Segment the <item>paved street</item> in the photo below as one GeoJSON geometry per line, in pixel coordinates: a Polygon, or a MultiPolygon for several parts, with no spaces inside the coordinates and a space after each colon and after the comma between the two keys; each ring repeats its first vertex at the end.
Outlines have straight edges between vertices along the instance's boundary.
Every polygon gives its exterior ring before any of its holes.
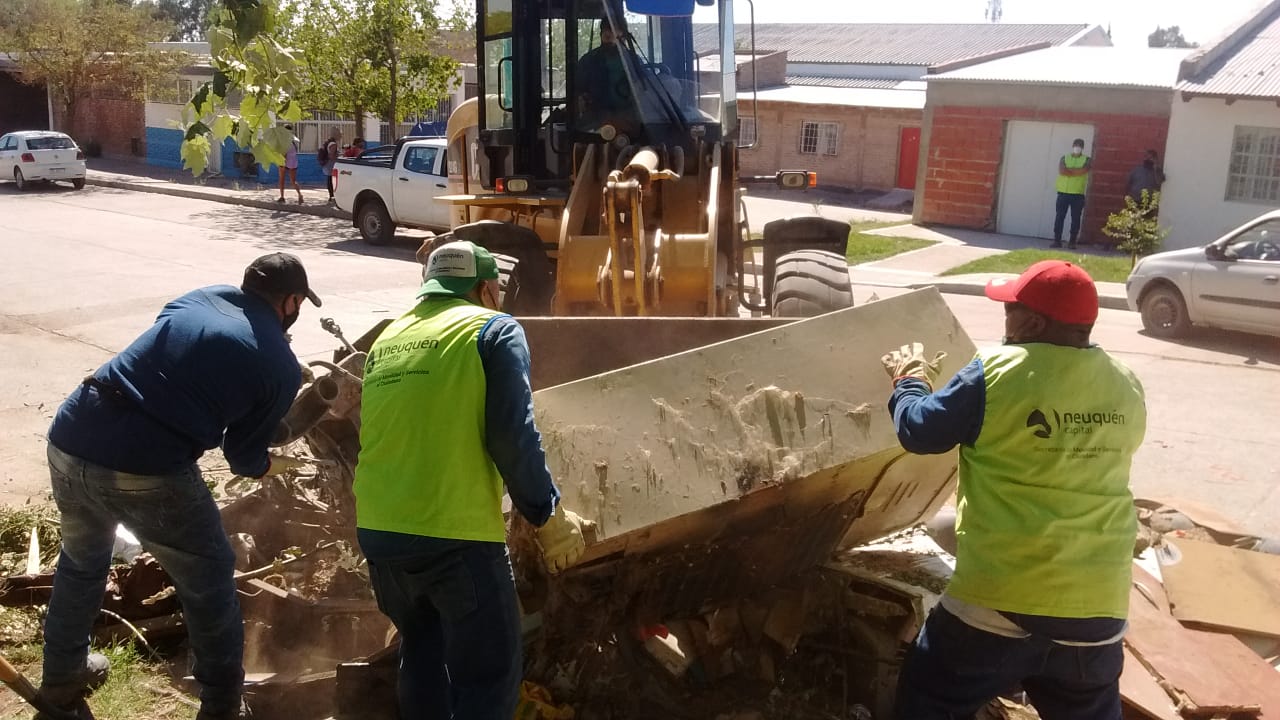
{"type": "MultiPolygon", "coordinates": [[[[59,401],[78,381],[147,326],[164,301],[202,284],[237,283],[244,266],[255,256],[279,248],[301,256],[325,305],[321,311],[307,306],[295,330],[294,346],[304,360],[328,356],[336,342],[317,327],[320,316],[334,317],[353,339],[376,321],[399,312],[410,302],[420,271],[412,256],[418,243],[410,232],[395,246],[374,249],[362,243],[350,224],[339,220],[103,188],[41,190],[20,196],[10,184],[0,184],[0,299],[0,332],[8,358],[0,367],[0,501],[18,503],[44,492],[47,483],[42,436],[59,401]]],[[[1193,340],[1175,344],[1142,336],[1137,314],[1104,310],[1094,339],[1120,355],[1144,379],[1150,404],[1150,430],[1133,475],[1136,491],[1147,496],[1183,497],[1219,510],[1255,532],[1280,536],[1280,477],[1273,438],[1280,413],[1280,344],[1276,340],[1224,333],[1199,333],[1193,340]]],[[[981,298],[949,294],[948,302],[976,343],[998,342],[1002,331],[1002,309],[981,298]]],[[[862,286],[855,293],[859,302],[903,291],[862,286]]]]}

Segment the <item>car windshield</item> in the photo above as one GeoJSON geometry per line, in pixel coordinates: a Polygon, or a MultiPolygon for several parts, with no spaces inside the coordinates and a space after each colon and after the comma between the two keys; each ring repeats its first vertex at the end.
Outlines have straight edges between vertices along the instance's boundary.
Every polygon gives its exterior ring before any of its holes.
{"type": "Polygon", "coordinates": [[[43,150],[74,149],[75,145],[71,138],[64,136],[38,136],[36,137],[28,137],[26,143],[29,150],[43,150]]]}

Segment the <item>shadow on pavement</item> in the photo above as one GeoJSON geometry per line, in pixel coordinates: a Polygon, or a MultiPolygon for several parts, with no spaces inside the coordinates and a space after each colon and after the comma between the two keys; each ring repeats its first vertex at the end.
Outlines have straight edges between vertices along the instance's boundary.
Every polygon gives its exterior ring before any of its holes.
{"type": "Polygon", "coordinates": [[[215,239],[233,239],[252,236],[285,250],[290,248],[393,259],[416,263],[415,253],[426,234],[402,231],[397,232],[394,242],[385,246],[374,246],[364,242],[355,228],[346,220],[305,215],[287,211],[272,211],[228,205],[220,205],[213,209],[196,213],[191,216],[194,223],[226,235],[222,238],[215,234],[215,239]]]}
{"type": "MultiPolygon", "coordinates": [[[[1205,328],[1193,328],[1186,337],[1163,339],[1168,342],[1192,348],[1241,356],[1242,364],[1248,366],[1271,367],[1280,368],[1280,341],[1273,337],[1224,330],[1205,328]]],[[[1138,332],[1143,336],[1159,339],[1145,329],[1138,332]]]]}
{"type": "Polygon", "coordinates": [[[28,189],[20,191],[14,182],[0,182],[0,195],[11,195],[23,197],[27,196],[34,197],[71,195],[86,192],[86,190],[77,190],[71,186],[69,182],[57,182],[31,181],[28,185],[28,189]]]}

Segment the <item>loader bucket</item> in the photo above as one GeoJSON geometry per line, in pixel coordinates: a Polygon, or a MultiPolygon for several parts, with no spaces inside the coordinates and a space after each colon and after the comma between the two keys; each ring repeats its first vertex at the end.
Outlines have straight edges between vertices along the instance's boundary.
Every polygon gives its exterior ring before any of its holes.
{"type": "MultiPolygon", "coordinates": [[[[922,341],[929,352],[944,350],[943,376],[956,372],[973,357],[974,346],[935,289],[929,289],[771,328],[538,391],[534,402],[548,462],[568,508],[596,522],[598,538],[567,577],[608,574],[614,596],[630,598],[631,611],[652,618],[679,616],[776,584],[789,575],[824,562],[833,551],[895,532],[930,517],[955,488],[957,454],[916,456],[901,450],[885,405],[891,389],[879,358],[908,341],[922,341]]],[[[608,352],[607,344],[563,346],[566,357],[608,352]]],[[[654,342],[650,334],[619,338],[621,343],[654,342]]],[[[579,364],[569,375],[591,369],[579,364]]]]}

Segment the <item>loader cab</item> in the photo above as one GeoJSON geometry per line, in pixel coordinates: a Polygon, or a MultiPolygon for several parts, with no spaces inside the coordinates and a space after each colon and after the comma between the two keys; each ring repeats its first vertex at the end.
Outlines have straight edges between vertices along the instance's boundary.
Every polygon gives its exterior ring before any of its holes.
{"type": "Polygon", "coordinates": [[[694,0],[478,0],[477,37],[479,72],[478,133],[472,155],[482,188],[494,191],[497,178],[523,177],[530,192],[567,191],[585,146],[599,145],[620,153],[630,146],[660,145],[685,147],[690,156],[701,143],[714,142],[737,130],[732,0],[695,0],[718,10],[720,47],[700,58],[695,54],[692,18],[694,0]]]}

